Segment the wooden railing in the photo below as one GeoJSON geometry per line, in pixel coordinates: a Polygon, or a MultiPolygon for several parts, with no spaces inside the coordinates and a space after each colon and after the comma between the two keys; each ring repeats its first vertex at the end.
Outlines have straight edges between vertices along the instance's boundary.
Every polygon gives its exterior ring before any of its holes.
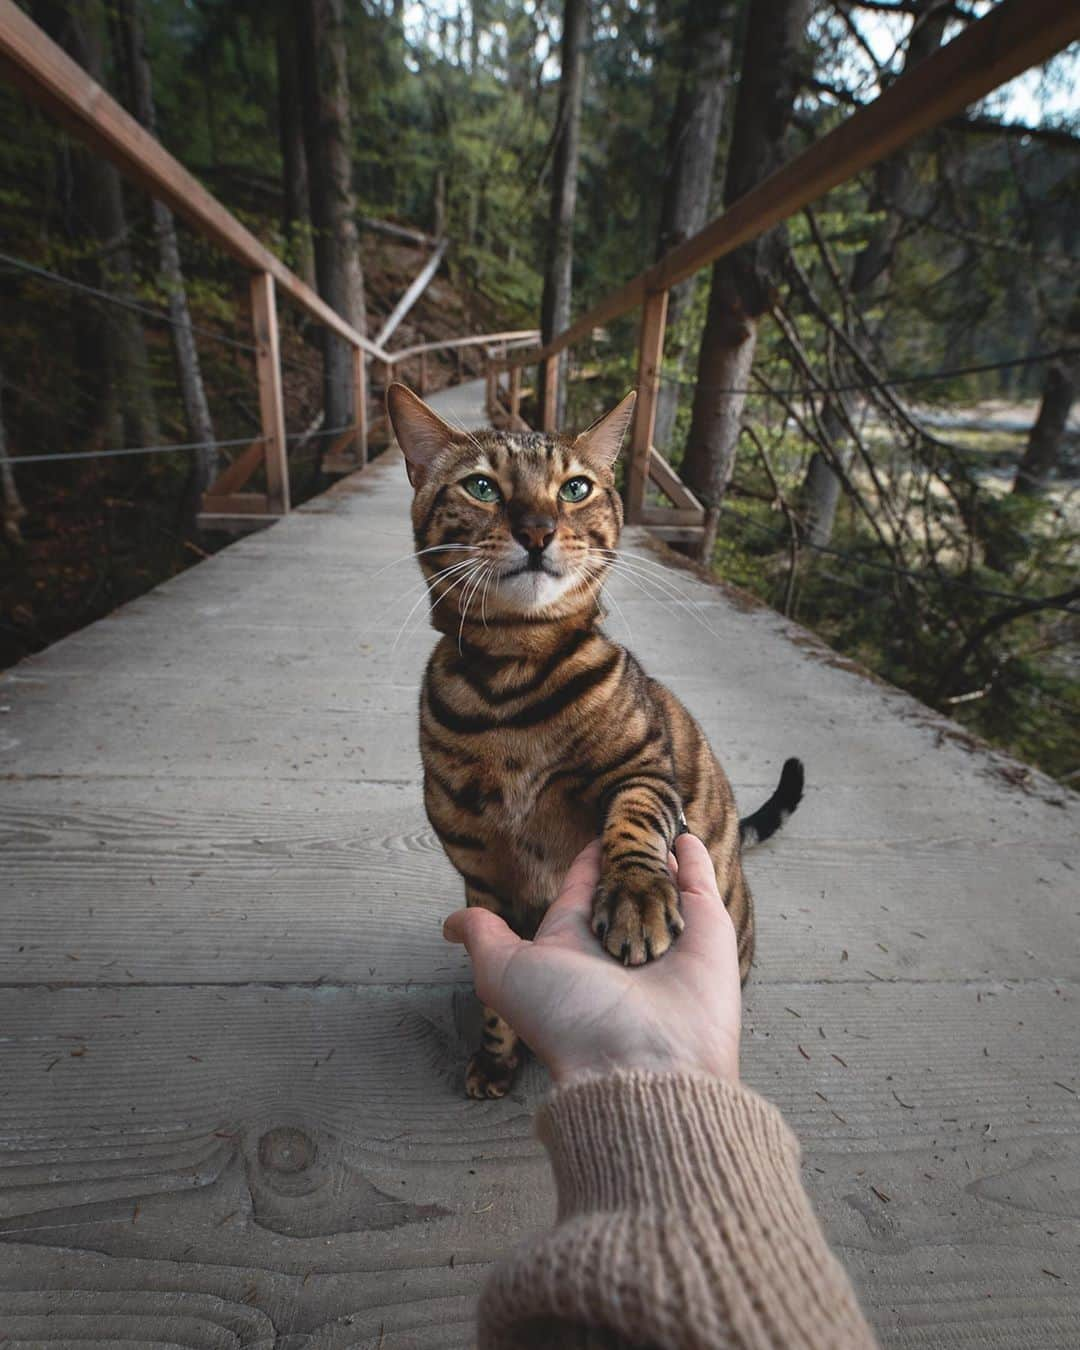
{"type": "MultiPolygon", "coordinates": [[[[262,434],[218,476],[203,501],[208,516],[219,522],[277,516],[289,510],[289,482],[277,311],[279,291],[351,346],[354,425],[343,429],[326,456],[339,471],[365,462],[372,423],[368,406],[369,362],[382,362],[384,383],[416,361],[418,388],[427,387],[427,357],[431,352],[480,347],[484,354],[489,409],[520,425],[521,369],[542,362],[546,367],[541,427],[554,429],[560,353],[608,322],[641,307],[637,369],[639,397],[631,439],[627,486],[627,517],[670,538],[689,540],[702,535],[704,507],[652,446],[670,289],[735,248],[761,234],[906,143],[1080,37],[1080,0],[1005,0],[947,45],[895,81],[873,104],[859,110],[686,241],[606,297],[542,347],[535,331],[486,334],[415,345],[392,353],[357,331],[264,246],[131,116],[9,0],[0,0],[0,69],[73,132],[250,270],[262,434]],[[645,493],[650,482],[670,500],[671,507],[647,507],[645,493]],[[261,465],[265,468],[266,494],[241,491],[261,465]],[[508,404],[501,403],[500,380],[506,375],[508,404]]],[[[430,261],[391,315],[394,327],[439,263],[430,261]]]]}
{"type": "Polygon", "coordinates": [[[0,70],[80,139],[115,163],[121,171],[250,271],[252,319],[255,341],[261,434],[224,469],[204,495],[202,523],[222,527],[243,527],[289,512],[289,481],[277,301],[284,294],[351,347],[353,426],[343,428],[324,456],[331,469],[343,471],[366,463],[369,434],[374,424],[369,412],[369,363],[382,362],[385,383],[414,358],[420,360],[420,386],[426,385],[426,357],[434,351],[479,347],[486,352],[494,343],[537,342],[537,330],[495,333],[423,344],[390,353],[384,345],[434,274],[447,247],[441,242],[373,340],[358,332],[266,247],[247,228],[11,0],[0,0],[0,70]],[[266,493],[242,491],[261,466],[265,471],[266,493]]]}
{"type": "Polygon", "coordinates": [[[696,234],[607,296],[543,346],[519,352],[499,363],[498,371],[508,371],[512,390],[520,387],[520,368],[533,364],[545,365],[545,402],[539,413],[542,429],[554,430],[561,352],[613,320],[641,307],[637,370],[638,398],[631,438],[627,483],[627,520],[648,525],[666,538],[692,542],[703,534],[704,508],[652,445],[670,289],[734,249],[760,235],[883,158],[920,133],[934,127],[1030,67],[1044,61],[1080,37],[1080,0],[1003,0],[983,18],[970,24],[958,37],[890,85],[873,103],[858,111],[748,193],[696,234]],[[650,480],[672,503],[671,508],[647,508],[644,500],[650,480]]]}

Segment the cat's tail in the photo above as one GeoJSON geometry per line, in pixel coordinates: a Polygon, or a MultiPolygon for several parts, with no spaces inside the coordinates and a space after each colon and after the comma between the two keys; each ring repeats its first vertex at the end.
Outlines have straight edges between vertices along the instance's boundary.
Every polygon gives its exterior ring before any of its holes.
{"type": "Polygon", "coordinates": [[[768,839],[780,829],[796,809],[802,798],[804,786],[804,770],[802,762],[796,758],[788,758],[783,765],[777,789],[764,805],[752,814],[740,821],[740,842],[743,849],[750,848],[768,839]]]}

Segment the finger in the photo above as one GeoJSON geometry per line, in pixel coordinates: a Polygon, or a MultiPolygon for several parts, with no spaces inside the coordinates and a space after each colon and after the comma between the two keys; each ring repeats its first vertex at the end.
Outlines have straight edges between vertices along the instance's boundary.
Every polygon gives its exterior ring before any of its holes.
{"type": "Polygon", "coordinates": [[[548,911],[548,917],[576,913],[591,913],[592,898],[600,877],[602,842],[596,838],[579,853],[569,868],[557,898],[548,911]]]}
{"type": "Polygon", "coordinates": [[[685,834],[676,839],[675,848],[679,866],[677,879],[683,916],[686,923],[686,932],[681,942],[699,949],[717,940],[728,941],[733,933],[733,926],[718,889],[713,861],[705,845],[696,836],[685,834]]]}
{"type": "Polygon", "coordinates": [[[511,957],[524,943],[512,931],[501,917],[482,907],[469,907],[452,913],[444,923],[443,932],[445,940],[464,944],[473,967],[474,983],[477,993],[486,1003],[498,1008],[502,975],[511,957]]]}

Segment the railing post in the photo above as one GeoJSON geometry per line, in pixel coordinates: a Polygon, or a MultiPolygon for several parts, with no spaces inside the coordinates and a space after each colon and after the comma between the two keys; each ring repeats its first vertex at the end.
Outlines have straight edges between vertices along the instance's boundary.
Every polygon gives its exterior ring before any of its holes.
{"type": "Polygon", "coordinates": [[[662,363],[668,300],[668,290],[649,293],[644,301],[639,342],[637,382],[637,401],[631,437],[627,484],[626,518],[629,523],[638,522],[643,508],[648,475],[650,451],[654,433],[658,392],[662,363]]]}
{"type": "Polygon", "coordinates": [[[251,279],[251,294],[259,391],[260,413],[264,449],[268,504],[274,514],[286,514],[290,508],[290,498],[279,339],[276,310],[274,278],[269,272],[255,272],[251,279]]]}
{"type": "Polygon", "coordinates": [[[556,431],[558,397],[558,389],[560,358],[558,354],[545,359],[543,380],[544,396],[541,411],[541,431],[552,432],[556,431]]]}
{"type": "Polygon", "coordinates": [[[520,365],[516,365],[511,368],[510,373],[509,405],[511,418],[516,419],[520,417],[521,386],[521,377],[522,369],[520,365]]]}
{"type": "Polygon", "coordinates": [[[427,353],[422,351],[419,355],[419,383],[418,392],[421,397],[425,396],[427,389],[427,353]]]}
{"type": "Polygon", "coordinates": [[[494,418],[496,407],[497,377],[495,361],[490,348],[484,347],[485,361],[485,399],[486,413],[489,418],[494,418]]]}
{"type": "Polygon", "coordinates": [[[364,349],[357,345],[352,348],[353,392],[354,423],[356,430],[356,452],[358,464],[362,465],[367,462],[368,423],[366,358],[364,349]]]}

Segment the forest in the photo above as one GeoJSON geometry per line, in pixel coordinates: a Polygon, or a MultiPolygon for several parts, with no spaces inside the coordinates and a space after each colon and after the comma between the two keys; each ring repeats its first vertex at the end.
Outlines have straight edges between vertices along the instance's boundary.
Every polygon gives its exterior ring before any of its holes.
{"type": "MultiPolygon", "coordinates": [[[[1080,784],[1080,587],[1077,583],[1080,339],[1080,52],[1076,45],[679,286],[670,295],[655,443],[708,509],[699,561],[820,635],[834,649],[1067,785],[1080,784]]],[[[359,332],[376,333],[434,248],[447,241],[437,277],[395,333],[399,344],[504,328],[540,328],[546,338],[711,219],[993,7],[982,0],[249,0],[27,0],[19,6],[359,332]]],[[[10,665],[229,543],[199,525],[200,494],[258,427],[247,278],[243,270],[28,101],[0,70],[0,666],[10,665]]],[[[328,432],[350,419],[340,343],[295,311],[283,310],[283,361],[294,502],[329,485],[328,432]]],[[[619,318],[567,353],[559,389],[561,422],[583,427],[635,382],[636,322],[619,318]]],[[[472,352],[430,361],[429,388],[482,373],[472,352]]],[[[529,376],[522,413],[533,422],[545,390],[529,376]]],[[[384,373],[370,370],[377,402],[384,373]]]]}

